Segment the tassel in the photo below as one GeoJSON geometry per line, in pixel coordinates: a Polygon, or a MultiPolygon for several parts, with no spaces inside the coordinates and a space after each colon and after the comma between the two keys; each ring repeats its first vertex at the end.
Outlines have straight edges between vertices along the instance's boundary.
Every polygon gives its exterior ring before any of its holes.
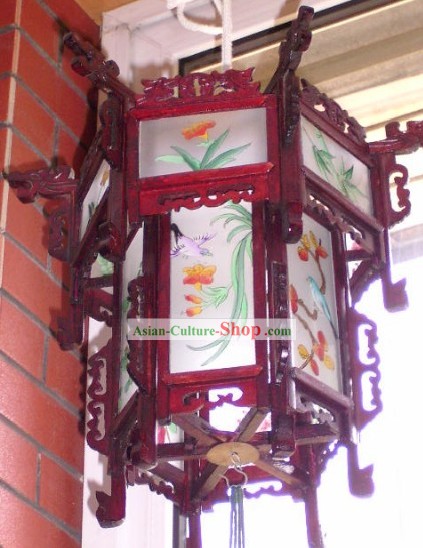
{"type": "Polygon", "coordinates": [[[233,485],[231,488],[231,493],[230,497],[231,505],[230,539],[230,544],[229,548],[245,548],[244,512],[243,505],[243,487],[240,485],[233,485]]]}

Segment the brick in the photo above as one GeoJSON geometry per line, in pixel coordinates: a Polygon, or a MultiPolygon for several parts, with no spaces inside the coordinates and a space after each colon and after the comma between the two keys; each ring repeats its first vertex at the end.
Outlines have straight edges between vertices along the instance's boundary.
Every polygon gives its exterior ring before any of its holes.
{"type": "Polygon", "coordinates": [[[96,112],[88,106],[88,101],[82,99],[63,79],[57,80],[57,93],[56,98],[55,111],[64,124],[78,136],[85,145],[89,146],[94,136],[95,132],[96,112]]]}
{"type": "Polygon", "coordinates": [[[2,520],[0,520],[0,536],[2,548],[33,548],[37,547],[48,548],[79,548],[80,544],[66,533],[57,527],[40,514],[35,509],[4,489],[0,489],[0,506],[2,509],[2,520]]]}
{"type": "Polygon", "coordinates": [[[58,150],[57,154],[60,164],[65,164],[71,166],[74,170],[76,175],[80,174],[80,169],[83,161],[88,151],[73,137],[69,135],[66,131],[60,130],[58,141],[58,150]]]}
{"type": "MultiPolygon", "coordinates": [[[[39,54],[26,39],[22,38],[19,60],[18,70],[18,74],[39,99],[46,103],[63,122],[66,125],[78,136],[84,141],[84,133],[88,125],[94,125],[95,116],[95,112],[90,113],[87,101],[80,97],[65,81],[46,59],[39,54]]],[[[90,127],[89,132],[84,142],[89,142],[92,138],[93,132],[90,127]]]]}
{"type": "Polygon", "coordinates": [[[10,91],[11,77],[5,77],[0,79],[0,123],[4,123],[8,121],[8,107],[9,103],[10,91]]]}
{"type": "Polygon", "coordinates": [[[47,326],[54,330],[57,328],[57,317],[67,314],[67,298],[64,291],[54,282],[50,278],[47,273],[26,256],[13,242],[5,241],[5,247],[3,285],[4,289],[12,295],[47,326]]]}
{"type": "Polygon", "coordinates": [[[42,156],[25,143],[17,134],[12,132],[12,141],[9,171],[20,170],[18,171],[35,170],[47,167],[45,161],[42,156]]]}
{"type": "Polygon", "coordinates": [[[35,93],[54,110],[57,102],[57,94],[59,93],[58,84],[59,77],[53,65],[42,56],[38,52],[29,42],[24,36],[21,40],[18,68],[18,74],[33,91],[35,93]]]}
{"type": "Polygon", "coordinates": [[[41,460],[40,493],[39,501],[41,506],[51,514],[66,523],[75,530],[80,530],[82,526],[82,482],[77,480],[57,464],[43,454],[41,460]]]}
{"type": "Polygon", "coordinates": [[[57,22],[41,7],[39,3],[34,0],[23,0],[22,8],[21,25],[37,43],[54,61],[58,60],[60,36],[60,28],[57,22]]]}
{"type": "Polygon", "coordinates": [[[6,168],[6,162],[7,164],[6,157],[6,145],[8,132],[11,131],[7,128],[1,128],[0,126],[0,164],[6,168]]]}
{"type": "Polygon", "coordinates": [[[85,383],[82,382],[83,376],[83,370],[81,362],[71,353],[61,350],[57,342],[54,338],[50,338],[48,347],[47,368],[46,382],[48,386],[59,394],[78,409],[83,408],[83,396],[85,383]]]}
{"type": "Polygon", "coordinates": [[[2,453],[0,461],[0,478],[9,485],[21,493],[29,499],[35,500],[36,492],[37,458],[38,452],[34,445],[27,441],[24,437],[13,430],[0,420],[0,446],[2,449],[2,453]]]}
{"type": "Polygon", "coordinates": [[[2,2],[2,6],[0,12],[0,28],[15,23],[16,19],[16,0],[7,0],[4,2],[2,2]]]}
{"type": "Polygon", "coordinates": [[[94,44],[98,44],[100,36],[99,27],[75,1],[71,1],[63,2],[63,0],[44,0],[46,5],[56,13],[58,18],[65,28],[70,29],[74,32],[76,32],[86,39],[90,41],[94,44]]]}
{"type": "Polygon", "coordinates": [[[0,75],[5,72],[10,72],[12,69],[13,53],[15,45],[16,35],[17,37],[17,31],[11,31],[6,33],[0,34],[0,75]]]}
{"type": "Polygon", "coordinates": [[[16,88],[15,103],[13,117],[13,125],[43,154],[48,158],[52,158],[54,151],[53,147],[54,143],[54,131],[55,125],[54,121],[47,111],[19,84],[16,88]]]}
{"type": "Polygon", "coordinates": [[[44,348],[44,334],[41,329],[18,308],[3,297],[0,304],[0,349],[7,355],[35,377],[41,379],[42,375],[42,371],[44,348]]]}
{"type": "Polygon", "coordinates": [[[10,193],[8,205],[6,227],[6,231],[22,244],[28,251],[42,263],[46,265],[47,257],[47,240],[48,226],[46,218],[38,211],[34,205],[20,203],[15,193],[12,189],[10,193]]]}
{"type": "MultiPolygon", "coordinates": [[[[1,211],[3,200],[3,196],[4,192],[8,192],[8,190],[5,191],[5,182],[1,175],[0,176],[0,211],[1,211]]],[[[0,134],[0,152],[1,150],[1,138],[2,140],[1,132],[0,134]]],[[[1,154],[0,157],[1,159],[1,154]]],[[[1,160],[0,162],[1,164],[1,160]]]]}
{"type": "Polygon", "coordinates": [[[79,419],[70,413],[48,394],[44,392],[41,388],[12,366],[0,360],[0,380],[2,388],[0,392],[0,412],[8,419],[49,451],[65,461],[77,471],[82,473],[83,463],[83,437],[80,431],[79,419]]]}

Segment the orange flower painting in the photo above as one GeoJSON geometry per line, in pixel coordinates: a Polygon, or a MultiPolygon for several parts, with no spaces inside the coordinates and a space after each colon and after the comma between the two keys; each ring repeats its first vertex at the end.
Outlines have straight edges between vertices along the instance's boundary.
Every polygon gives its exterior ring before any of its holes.
{"type": "Polygon", "coordinates": [[[215,121],[210,120],[206,120],[191,124],[191,125],[181,130],[182,134],[186,140],[190,140],[196,137],[198,137],[204,140],[208,140],[208,130],[216,125],[215,121]]]}
{"type": "Polygon", "coordinates": [[[249,147],[252,143],[247,143],[243,145],[229,148],[222,151],[222,148],[230,133],[230,127],[222,132],[218,137],[214,138],[209,135],[209,131],[216,126],[215,120],[200,120],[189,125],[181,130],[181,134],[187,142],[195,138],[200,138],[200,143],[195,142],[196,147],[202,152],[200,156],[197,151],[193,151],[193,147],[183,148],[176,144],[169,147],[177,154],[169,154],[158,156],[155,160],[170,163],[181,164],[185,165],[194,171],[220,168],[236,161],[238,156],[249,147]]]}
{"type": "Polygon", "coordinates": [[[192,267],[185,267],[183,270],[184,274],[183,283],[185,285],[193,285],[197,291],[201,291],[203,285],[210,285],[213,281],[213,277],[216,271],[216,266],[212,265],[205,266],[201,264],[197,264],[192,267]]]}

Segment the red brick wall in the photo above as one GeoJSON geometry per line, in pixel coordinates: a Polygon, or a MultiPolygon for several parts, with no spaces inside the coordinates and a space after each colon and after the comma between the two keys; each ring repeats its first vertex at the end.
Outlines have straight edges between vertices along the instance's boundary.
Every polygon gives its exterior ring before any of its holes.
{"type": "MultiPolygon", "coordinates": [[[[67,297],[62,281],[66,274],[62,265],[48,256],[46,248],[47,232],[46,203],[22,205],[0,177],[0,514],[0,547],[5,548],[73,548],[80,545],[82,494],[83,441],[81,420],[83,368],[76,354],[61,352],[54,337],[58,316],[62,315],[67,297]]],[[[69,163],[77,171],[95,129],[95,104],[88,100],[88,83],[70,71],[70,53],[62,49],[62,35],[70,28],[97,44],[100,30],[73,0],[1,0],[0,17],[0,170],[40,168],[56,163],[69,163]]]]}

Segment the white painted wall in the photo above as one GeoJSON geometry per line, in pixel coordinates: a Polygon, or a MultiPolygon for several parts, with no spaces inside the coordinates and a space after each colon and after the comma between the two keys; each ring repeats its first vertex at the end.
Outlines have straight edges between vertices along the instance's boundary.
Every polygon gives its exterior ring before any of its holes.
{"type": "MultiPolygon", "coordinates": [[[[140,79],[175,75],[179,59],[213,48],[220,43],[220,38],[184,29],[179,23],[173,13],[166,8],[166,0],[140,0],[103,14],[102,39],[103,48],[108,57],[114,59],[120,67],[122,79],[136,91],[140,90],[140,79]]],[[[344,3],[337,0],[267,0],[259,2],[255,0],[232,0],[233,24],[233,40],[238,39],[295,19],[299,6],[306,5],[313,7],[316,12],[344,3]]],[[[190,4],[186,11],[188,15],[212,20],[214,13],[209,0],[200,0],[190,4]]]]}

